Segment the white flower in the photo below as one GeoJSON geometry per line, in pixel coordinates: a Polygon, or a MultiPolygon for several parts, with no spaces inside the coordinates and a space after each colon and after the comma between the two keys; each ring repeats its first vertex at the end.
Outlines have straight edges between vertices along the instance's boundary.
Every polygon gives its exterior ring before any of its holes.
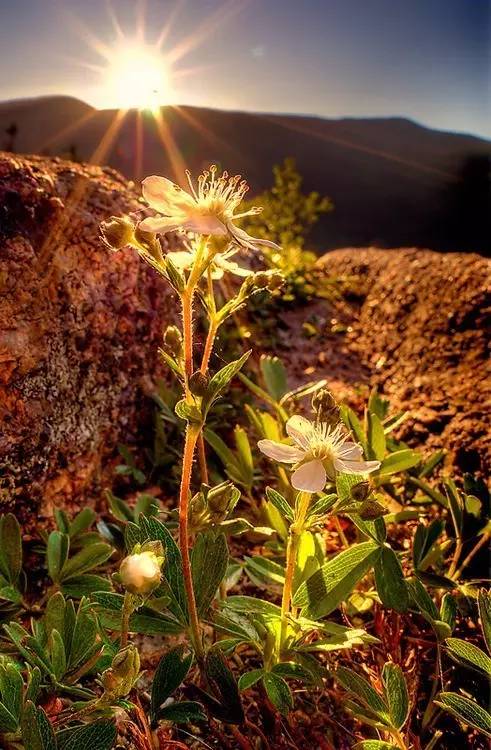
{"type": "Polygon", "coordinates": [[[164,559],[159,557],[152,551],[144,551],[127,556],[122,562],[120,566],[120,571],[121,581],[126,590],[134,594],[145,595],[149,594],[160,584],[161,576],[161,565],[164,559]]]}
{"type": "MultiPolygon", "coordinates": [[[[216,280],[221,279],[226,271],[239,276],[244,277],[252,275],[253,271],[240,266],[234,261],[228,259],[237,253],[237,248],[233,248],[223,253],[219,253],[214,255],[210,263],[212,278],[216,280]]],[[[176,267],[182,270],[186,270],[192,267],[194,263],[197,251],[190,246],[187,250],[168,252],[166,255],[176,267]]]]}
{"type": "Polygon", "coordinates": [[[364,461],[361,446],[349,441],[341,426],[333,428],[326,423],[316,424],[298,415],[290,418],[286,425],[286,432],[296,445],[289,445],[269,440],[260,440],[257,445],[265,455],[277,461],[298,465],[291,477],[292,486],[299,490],[310,492],[320,492],[324,487],[328,478],[334,481],[337,473],[366,474],[377,470],[380,466],[380,461],[364,461]]]}
{"type": "Polygon", "coordinates": [[[143,180],[142,185],[143,197],[150,207],[159,212],[159,216],[144,219],[139,225],[142,230],[157,233],[164,233],[177,230],[183,230],[205,235],[226,236],[239,245],[253,250],[258,245],[265,245],[280,250],[276,244],[265,240],[254,238],[233,224],[236,219],[249,215],[257,214],[262,209],[256,208],[240,213],[235,212],[248,190],[247,183],[238,175],[230,178],[226,171],[218,178],[216,165],[212,165],[209,170],[199,176],[197,190],[194,186],[189,171],[186,172],[191,192],[187,192],[166,178],[154,175],[143,180]]]}

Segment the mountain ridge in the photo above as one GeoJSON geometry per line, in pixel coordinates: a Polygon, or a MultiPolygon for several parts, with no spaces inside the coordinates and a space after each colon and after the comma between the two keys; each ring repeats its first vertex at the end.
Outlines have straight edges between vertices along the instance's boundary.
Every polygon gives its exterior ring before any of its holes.
{"type": "Polygon", "coordinates": [[[186,166],[195,174],[213,162],[247,177],[253,194],[270,187],[272,166],[290,155],[296,159],[306,190],[314,190],[330,196],[336,209],[322,219],[311,241],[320,249],[348,246],[424,246],[439,250],[469,250],[487,252],[486,212],[490,209],[487,173],[491,142],[478,136],[434,130],[404,117],[324,118],[313,115],[256,113],[189,106],[161,108],[162,124],[160,132],[152,115],[131,110],[119,117],[116,110],[97,110],[74,97],[47,97],[0,102],[0,146],[17,152],[60,156],[109,165],[136,182],[148,173],[170,174],[186,166]],[[161,139],[172,145],[167,153],[161,139]]]}

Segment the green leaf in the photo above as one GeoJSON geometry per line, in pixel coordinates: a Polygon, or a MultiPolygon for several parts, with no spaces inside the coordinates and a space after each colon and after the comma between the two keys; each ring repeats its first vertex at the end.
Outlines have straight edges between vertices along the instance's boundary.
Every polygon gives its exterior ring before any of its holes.
{"type": "Polygon", "coordinates": [[[223,533],[215,537],[210,534],[199,534],[192,550],[191,557],[193,584],[198,612],[199,616],[203,617],[207,612],[220,584],[225,576],[229,558],[227,542],[223,533]]]}
{"type": "Polygon", "coordinates": [[[226,607],[239,612],[249,612],[257,614],[262,614],[277,617],[281,614],[281,610],[279,606],[267,601],[248,596],[235,595],[227,597],[226,602],[226,607]]]}
{"type": "Polygon", "coordinates": [[[0,664],[0,691],[3,705],[8,706],[8,711],[12,714],[18,724],[20,719],[23,697],[23,681],[22,676],[17,667],[10,663],[4,665],[0,664]]]}
{"type": "Polygon", "coordinates": [[[340,505],[351,500],[351,492],[352,488],[360,483],[360,476],[358,475],[343,473],[339,473],[336,478],[336,489],[340,505]]]}
{"type": "Polygon", "coordinates": [[[335,504],[337,500],[337,494],[331,493],[332,494],[323,495],[310,506],[307,515],[307,519],[313,518],[317,516],[323,516],[327,514],[335,504]]]}
{"type": "Polygon", "coordinates": [[[51,661],[53,668],[53,674],[59,682],[65,673],[67,664],[64,644],[60,633],[56,630],[52,630],[49,637],[49,644],[51,657],[51,661]]]}
{"type": "Polygon", "coordinates": [[[213,403],[233,378],[240,370],[251,354],[251,349],[236,360],[231,362],[220,370],[210,379],[206,393],[202,400],[202,409],[204,417],[213,403]]]}
{"type": "Polygon", "coordinates": [[[278,357],[269,355],[261,355],[260,362],[261,371],[267,390],[276,402],[279,402],[287,391],[288,387],[286,370],[282,362],[278,357]]]}
{"type": "Polygon", "coordinates": [[[77,727],[70,731],[66,740],[61,745],[58,740],[58,750],[111,750],[116,740],[117,733],[115,725],[111,719],[104,719],[77,727]]]}
{"type": "Polygon", "coordinates": [[[204,713],[202,707],[198,702],[190,701],[182,701],[171,704],[160,709],[158,713],[158,719],[175,723],[195,723],[207,721],[207,717],[204,713]]]}
{"type": "Polygon", "coordinates": [[[194,404],[190,404],[185,398],[177,402],[174,408],[176,415],[183,420],[196,425],[202,425],[204,418],[204,416],[201,410],[194,404]]]}
{"type": "Polygon", "coordinates": [[[206,441],[211,446],[222,462],[230,478],[234,481],[238,481],[241,474],[241,470],[239,462],[233,452],[219,436],[213,431],[207,428],[203,433],[206,441]]]}
{"type": "Polygon", "coordinates": [[[413,548],[413,559],[415,568],[419,568],[423,570],[427,567],[425,564],[425,560],[431,551],[444,529],[444,522],[437,518],[427,526],[421,523],[417,527],[414,539],[413,548]]]}
{"type": "Polygon", "coordinates": [[[444,484],[448,501],[448,505],[454,526],[456,538],[460,538],[463,528],[463,519],[464,507],[462,498],[455,484],[452,480],[448,480],[444,484]]]}
{"type": "Polygon", "coordinates": [[[264,674],[264,669],[257,669],[247,672],[243,673],[238,681],[238,686],[240,693],[250,688],[260,680],[264,674]]]}
{"type": "Polygon", "coordinates": [[[13,586],[17,585],[22,568],[22,539],[20,526],[16,518],[11,512],[0,517],[0,572],[13,586]]]}
{"type": "Polygon", "coordinates": [[[183,645],[179,645],[166,652],[161,658],[154,675],[151,690],[151,707],[150,711],[153,722],[157,717],[159,709],[168,698],[172,696],[175,690],[180,686],[190,669],[193,658],[191,653],[186,654],[186,647],[183,645]]]}
{"type": "Polygon", "coordinates": [[[70,539],[88,530],[91,525],[93,524],[97,517],[97,516],[94,510],[90,508],[85,508],[78,513],[70,524],[69,531],[70,539]]]}
{"type": "Polygon", "coordinates": [[[377,476],[383,478],[399,472],[404,471],[415,466],[421,462],[421,455],[415,451],[408,449],[403,449],[390,454],[383,460],[380,468],[377,473],[377,476]]]}
{"type": "Polygon", "coordinates": [[[453,692],[440,692],[435,700],[435,703],[450,713],[465,724],[474,727],[486,736],[491,738],[491,714],[474,701],[470,699],[453,692]]]}
{"type": "Polygon", "coordinates": [[[100,542],[88,546],[83,548],[76,554],[68,560],[61,571],[60,580],[64,582],[70,578],[77,577],[89,571],[107,561],[114,551],[110,545],[100,542]]]}
{"type": "Polygon", "coordinates": [[[345,405],[340,406],[340,415],[342,420],[352,433],[358,443],[360,443],[365,452],[368,444],[367,443],[364,431],[360,422],[354,411],[345,405]]]}
{"type": "Polygon", "coordinates": [[[105,493],[113,516],[117,519],[124,522],[134,520],[134,514],[132,510],[125,501],[114,495],[109,489],[105,493]]]}
{"type": "Polygon", "coordinates": [[[345,689],[355,695],[362,703],[365,706],[375,713],[380,720],[388,726],[391,721],[388,707],[378,692],[371,686],[369,682],[350,669],[345,667],[338,667],[335,674],[336,678],[345,689]]]}
{"type": "Polygon", "coordinates": [[[352,750],[393,750],[396,746],[387,742],[379,740],[365,740],[360,742],[353,746],[352,750]]]}
{"type": "Polygon", "coordinates": [[[293,698],[289,686],[283,678],[272,672],[267,672],[263,678],[263,684],[269,699],[281,714],[286,716],[293,707],[293,698]]]}
{"type": "Polygon", "coordinates": [[[60,579],[60,573],[68,558],[70,539],[68,535],[59,531],[52,531],[49,535],[47,545],[47,562],[48,572],[50,577],[54,583],[58,583],[60,579]]]}
{"type": "Polygon", "coordinates": [[[380,547],[370,541],[355,545],[337,555],[323,566],[306,581],[300,585],[294,596],[293,604],[302,608],[302,616],[318,619],[332,612],[352,591],[356,585],[363,577],[380,554],[380,547]]]}
{"type": "Polygon", "coordinates": [[[370,459],[383,460],[386,452],[386,442],[384,430],[382,423],[377,415],[367,410],[367,428],[368,448],[367,452],[370,459]]]}
{"type": "Polygon", "coordinates": [[[458,610],[456,598],[451,593],[447,592],[443,596],[440,607],[440,620],[444,622],[453,630],[456,620],[458,610]]]}
{"type": "Polygon", "coordinates": [[[62,584],[62,591],[65,596],[79,599],[85,596],[89,596],[93,593],[99,591],[111,591],[111,582],[106,578],[93,574],[87,574],[71,578],[66,582],[62,584]]]}
{"type": "Polygon", "coordinates": [[[486,654],[483,650],[471,643],[457,638],[447,638],[445,644],[450,654],[458,661],[464,662],[467,665],[475,668],[491,677],[491,657],[486,654]]]}
{"type": "Polygon", "coordinates": [[[221,710],[217,710],[219,706],[215,706],[215,715],[222,720],[229,723],[238,724],[244,722],[244,714],[237,683],[228,665],[224,655],[218,648],[214,647],[209,650],[205,660],[205,674],[214,693],[221,710]]]}
{"type": "Polygon", "coordinates": [[[173,603],[168,607],[180,621],[187,624],[187,606],[183,578],[181,553],[177,545],[172,536],[164,524],[154,517],[150,517],[140,516],[139,522],[142,533],[141,541],[149,540],[154,541],[160,540],[164,544],[165,560],[163,568],[163,574],[169,586],[169,592],[173,598],[173,603]]]}
{"type": "Polygon", "coordinates": [[[381,553],[374,565],[374,572],[376,588],[381,600],[384,605],[400,613],[407,611],[409,604],[409,596],[400,561],[392,549],[385,545],[381,549],[381,553]]]}
{"type": "Polygon", "coordinates": [[[281,515],[289,521],[293,523],[294,517],[293,510],[291,506],[288,502],[282,495],[272,488],[268,486],[266,489],[266,495],[269,502],[278,510],[281,515]]]}
{"type": "Polygon", "coordinates": [[[481,589],[478,596],[478,604],[479,612],[483,634],[487,647],[489,653],[491,654],[491,597],[490,593],[483,589],[481,589]]]}
{"type": "Polygon", "coordinates": [[[410,706],[407,686],[401,667],[392,663],[388,662],[384,666],[382,672],[382,681],[384,689],[385,699],[388,706],[392,724],[396,729],[400,730],[404,725],[408,719],[410,706]]]}
{"type": "Polygon", "coordinates": [[[312,683],[314,679],[312,672],[311,672],[299,663],[291,661],[292,662],[281,662],[273,666],[272,671],[275,674],[283,678],[293,679],[308,683],[312,683]]]}
{"type": "MultiPolygon", "coordinates": [[[[148,607],[143,606],[130,617],[130,632],[148,635],[179,634],[183,629],[183,624],[169,617],[156,613],[148,607]]],[[[110,592],[97,592],[92,595],[92,600],[97,603],[97,610],[101,624],[106,628],[119,631],[121,623],[121,613],[124,599],[122,595],[110,592]]]]}
{"type": "Polygon", "coordinates": [[[245,557],[245,569],[254,582],[258,581],[259,583],[270,582],[283,585],[285,580],[285,570],[283,566],[266,557],[257,556],[253,557],[245,557]]]}
{"type": "Polygon", "coordinates": [[[24,708],[21,725],[22,737],[26,749],[33,750],[57,750],[57,745],[53,729],[51,724],[42,708],[36,708],[33,702],[28,700],[24,708]]]}
{"type": "Polygon", "coordinates": [[[242,482],[246,487],[250,487],[252,485],[254,473],[254,463],[249,439],[247,433],[240,425],[236,425],[234,429],[234,438],[239,459],[240,471],[240,478],[242,482]]]}

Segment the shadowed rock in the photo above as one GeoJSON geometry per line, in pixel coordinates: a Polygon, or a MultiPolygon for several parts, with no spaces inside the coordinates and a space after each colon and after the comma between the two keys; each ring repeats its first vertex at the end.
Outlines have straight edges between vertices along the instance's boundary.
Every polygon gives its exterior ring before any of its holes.
{"type": "Polygon", "coordinates": [[[0,155],[0,453],[2,505],[10,503],[47,514],[54,505],[69,504],[73,498],[89,492],[100,473],[104,456],[113,450],[119,436],[129,440],[146,420],[144,391],[146,373],[157,373],[157,347],[170,296],[166,286],[131,250],[118,253],[108,252],[99,238],[98,224],[109,216],[139,209],[136,192],[113,170],[75,164],[54,159],[0,155]]]}

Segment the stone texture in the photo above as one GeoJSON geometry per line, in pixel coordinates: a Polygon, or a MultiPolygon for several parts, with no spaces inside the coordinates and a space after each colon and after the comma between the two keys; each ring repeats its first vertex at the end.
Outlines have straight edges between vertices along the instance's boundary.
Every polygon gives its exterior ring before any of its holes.
{"type": "Polygon", "coordinates": [[[348,248],[327,253],[320,261],[329,274],[351,277],[353,311],[344,343],[351,356],[357,357],[364,371],[363,382],[377,386],[389,397],[395,409],[407,409],[410,413],[399,434],[411,444],[430,448],[443,448],[448,452],[447,468],[462,471],[479,472],[487,477],[491,468],[491,436],[489,426],[491,395],[491,381],[489,367],[489,341],[491,302],[491,267],[489,261],[475,254],[439,254],[428,250],[408,249],[390,250],[348,248]]]}
{"type": "Polygon", "coordinates": [[[105,217],[138,209],[136,190],[112,170],[75,164],[56,159],[0,154],[0,427],[1,505],[12,503],[28,512],[35,509],[41,514],[48,514],[54,505],[67,504],[96,485],[106,454],[112,452],[119,435],[129,441],[145,423],[148,383],[144,372],[157,373],[157,348],[161,329],[172,303],[166,285],[130,250],[118,253],[108,252],[99,238],[98,225],[105,217]]]}

